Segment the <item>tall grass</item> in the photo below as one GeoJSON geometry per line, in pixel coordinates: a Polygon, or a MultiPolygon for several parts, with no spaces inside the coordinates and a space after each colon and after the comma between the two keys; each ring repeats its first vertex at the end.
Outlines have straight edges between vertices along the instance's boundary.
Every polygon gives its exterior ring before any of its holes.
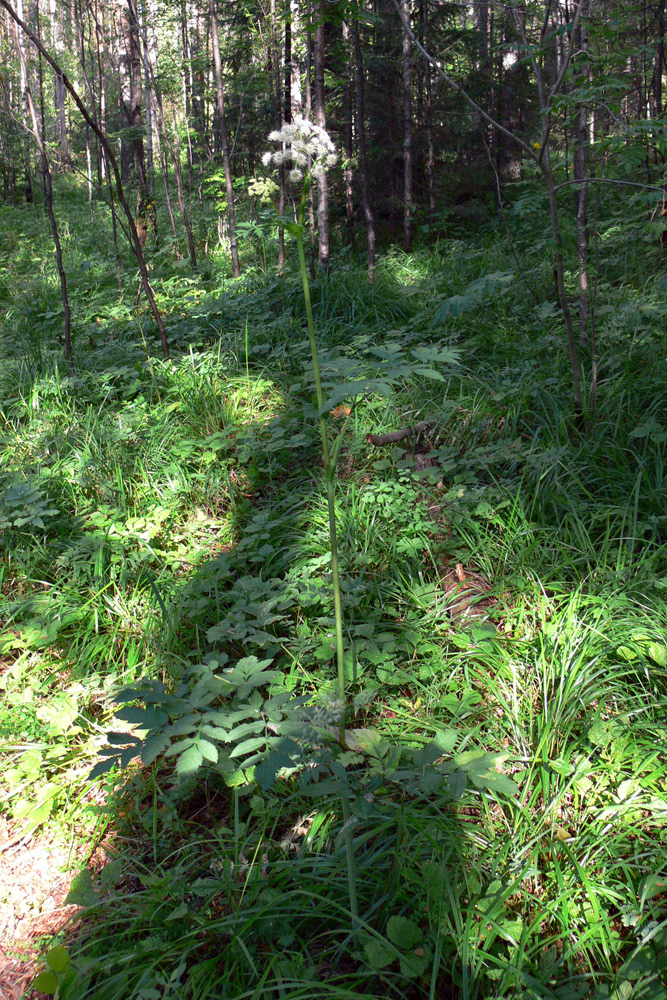
{"type": "MultiPolygon", "coordinates": [[[[458,241],[412,255],[386,254],[370,287],[354,261],[342,263],[312,288],[322,347],[365,362],[377,344],[456,344],[462,357],[443,383],[407,377],[390,398],[371,395],[355,402],[341,453],[336,497],[346,649],[345,670],[354,730],[374,731],[393,745],[419,747],[441,730],[457,729],[456,755],[489,753],[519,788],[515,796],[469,788],[457,803],[434,792],[390,793],[378,764],[355,803],[347,831],[336,794],[286,774],[264,795],[251,782],[231,790],[213,769],[198,782],[177,782],[169,758],[107,786],[116,857],[75,899],[87,903],[79,930],[64,935],[73,970],[60,995],[95,1000],[253,997],[604,998],[663,996],[667,918],[664,902],[667,634],[664,485],[667,424],[661,378],[664,333],[646,308],[639,332],[629,311],[619,310],[615,250],[606,243],[599,330],[602,380],[595,423],[584,435],[572,428],[567,363],[556,326],[545,329],[522,282],[473,302],[470,285],[485,274],[507,270],[508,253],[497,237],[482,233],[475,244],[458,241]],[[428,420],[423,438],[377,449],[365,436],[428,420]],[[360,928],[351,931],[344,841],[352,830],[360,928]],[[460,312],[442,306],[453,296],[470,300],[460,312]],[[461,601],[456,582],[478,589],[461,601]]],[[[199,286],[187,318],[166,284],[158,291],[171,316],[174,361],[148,360],[129,310],[75,343],[75,378],[69,378],[49,337],[47,272],[24,309],[4,285],[11,323],[19,314],[20,352],[8,324],[1,384],[2,681],[5,698],[33,721],[31,748],[48,747],[35,772],[18,733],[3,738],[2,808],[15,823],[74,824],[81,838],[103,828],[85,778],[112,718],[111,693],[141,675],[176,683],[184,668],[219,653],[272,658],[294,693],[312,696],[324,714],[336,686],[327,507],[313,426],[312,386],[304,368],[302,294],[295,274],[281,282],[255,276],[222,301],[199,286]],[[55,786],[49,811],[22,812],[20,787],[28,774],[34,790],[55,786]],[[10,503],[16,485],[34,490],[20,509],[10,503]]],[[[659,293],[638,261],[621,292],[641,307],[659,293]]],[[[521,248],[531,283],[547,294],[549,275],[527,244],[521,248]]],[[[364,755],[348,768],[371,767],[364,755]]]]}

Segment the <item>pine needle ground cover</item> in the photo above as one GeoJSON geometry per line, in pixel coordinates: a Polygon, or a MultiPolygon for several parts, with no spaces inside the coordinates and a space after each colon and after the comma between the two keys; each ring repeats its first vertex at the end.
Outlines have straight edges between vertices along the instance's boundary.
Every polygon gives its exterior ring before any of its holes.
{"type": "Polygon", "coordinates": [[[520,274],[499,232],[380,259],[374,284],[343,254],[312,288],[331,433],[340,436],[335,496],[345,633],[346,746],[334,742],[338,713],[327,506],[299,275],[221,281],[214,268],[194,278],[177,261],[155,285],[173,351],[170,362],[156,359],[150,320],[112,299],[112,287],[83,231],[67,250],[82,265],[73,286],[78,328],[72,377],[61,363],[52,262],[39,260],[40,220],[29,218],[16,253],[3,246],[0,501],[2,543],[0,805],[11,837],[47,835],[86,846],[68,898],[77,917],[44,946],[39,989],[70,999],[321,997],[662,999],[667,989],[666,750],[667,607],[664,279],[648,249],[629,266],[623,232],[602,243],[596,304],[600,381],[596,414],[584,428],[572,422],[568,369],[543,250],[531,243],[525,216],[514,223],[524,265],[520,274]],[[368,439],[420,425],[421,430],[383,445],[368,439]],[[84,863],[103,843],[106,863],[84,863]],[[114,767],[91,780],[100,760],[114,767]]]}

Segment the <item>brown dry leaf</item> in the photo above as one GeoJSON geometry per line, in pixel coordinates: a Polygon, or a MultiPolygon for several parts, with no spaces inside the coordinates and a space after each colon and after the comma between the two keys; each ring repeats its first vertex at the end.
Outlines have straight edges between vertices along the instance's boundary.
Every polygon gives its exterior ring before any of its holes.
{"type": "Polygon", "coordinates": [[[339,418],[342,416],[346,417],[350,415],[351,411],[351,406],[338,405],[331,411],[331,415],[335,418],[339,418]]]}

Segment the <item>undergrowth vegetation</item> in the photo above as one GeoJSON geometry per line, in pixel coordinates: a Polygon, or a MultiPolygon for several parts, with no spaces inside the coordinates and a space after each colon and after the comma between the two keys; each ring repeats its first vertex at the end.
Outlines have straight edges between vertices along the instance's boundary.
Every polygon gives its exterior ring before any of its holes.
{"type": "Polygon", "coordinates": [[[20,240],[3,226],[0,498],[1,612],[0,809],[23,836],[41,827],[108,849],[109,864],[75,874],[69,899],[84,908],[50,953],[41,985],[69,1000],[382,997],[661,1000],[667,990],[667,756],[664,743],[667,694],[667,416],[664,391],[666,280],[653,249],[609,207],[598,250],[596,317],[600,378],[596,413],[585,428],[572,423],[568,369],[544,247],[530,241],[539,207],[516,202],[512,248],[496,229],[405,255],[395,249],[380,259],[374,284],[366,284],[363,265],[343,253],[312,288],[331,434],[342,431],[335,495],[346,647],[347,745],[334,743],[338,714],[327,507],[300,280],[295,271],[279,279],[255,270],[233,283],[210,257],[198,278],[165,253],[153,277],[174,355],[159,361],[148,315],[132,310],[133,289],[119,305],[114,275],[99,263],[104,234],[73,230],[66,241],[75,307],[75,372],[68,375],[56,334],[60,315],[52,259],[41,255],[46,222],[24,210],[20,240]],[[367,437],[418,425],[422,430],[382,446],[367,437]],[[90,779],[99,760],[122,765],[90,779]]]}

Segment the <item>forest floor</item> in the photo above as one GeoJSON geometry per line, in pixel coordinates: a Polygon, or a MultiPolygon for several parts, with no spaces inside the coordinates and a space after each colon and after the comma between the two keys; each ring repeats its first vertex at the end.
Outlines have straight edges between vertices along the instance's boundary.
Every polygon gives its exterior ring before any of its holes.
{"type": "Polygon", "coordinates": [[[665,284],[647,248],[628,264],[628,232],[613,218],[599,254],[596,309],[600,380],[596,413],[590,413],[589,357],[584,353],[586,422],[573,421],[570,376],[548,265],[528,223],[517,215],[514,237],[523,273],[496,233],[446,241],[408,256],[393,250],[380,260],[374,285],[344,254],[312,284],[329,433],[338,461],[334,488],[344,627],[344,707],[339,697],[328,510],[299,278],[251,272],[239,282],[219,279],[210,262],[192,277],[178,260],[153,262],[155,288],[166,317],[173,358],[155,357],[150,319],[117,300],[97,234],[80,231],[65,252],[88,262],[71,279],[77,331],[73,375],[63,365],[57,288],[44,255],[44,220],[23,226],[24,258],[2,237],[4,323],[0,372],[0,656],[0,999],[27,1000],[33,983],[65,1000],[212,1000],[382,997],[437,1000],[663,1000],[667,986],[667,508],[667,413],[664,394],[665,284]],[[423,423],[420,429],[388,441],[381,436],[423,423]],[[345,740],[335,737],[342,707],[346,713],[345,740]],[[103,759],[114,768],[90,777],[103,759]]]}

